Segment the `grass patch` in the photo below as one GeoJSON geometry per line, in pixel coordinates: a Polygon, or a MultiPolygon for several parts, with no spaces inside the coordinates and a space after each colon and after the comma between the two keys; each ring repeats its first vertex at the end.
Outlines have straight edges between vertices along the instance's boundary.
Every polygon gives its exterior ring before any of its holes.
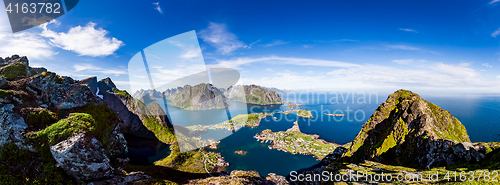
{"type": "Polygon", "coordinates": [[[4,77],[8,80],[13,80],[20,77],[24,77],[27,75],[26,68],[26,67],[23,62],[19,62],[2,68],[1,70],[4,77]]]}
{"type": "Polygon", "coordinates": [[[14,95],[13,91],[0,89],[0,97],[4,98],[8,96],[14,95]]]}

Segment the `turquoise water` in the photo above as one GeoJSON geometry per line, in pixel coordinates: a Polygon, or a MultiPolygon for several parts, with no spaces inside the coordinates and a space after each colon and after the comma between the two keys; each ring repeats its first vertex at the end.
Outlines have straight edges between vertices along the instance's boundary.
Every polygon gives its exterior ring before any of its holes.
{"type": "MultiPolygon", "coordinates": [[[[294,121],[298,120],[301,131],[308,134],[317,134],[325,140],[342,144],[352,141],[355,136],[360,130],[362,124],[368,120],[379,104],[386,100],[388,94],[375,94],[370,96],[361,94],[342,94],[342,96],[328,93],[304,93],[295,97],[282,95],[286,102],[300,103],[304,104],[299,108],[312,111],[314,118],[300,118],[294,114],[286,115],[278,113],[273,114],[276,119],[269,116],[262,120],[260,126],[256,128],[244,128],[232,133],[225,130],[210,130],[201,137],[206,138],[216,138],[220,135],[230,135],[222,140],[220,146],[216,151],[221,153],[230,164],[227,170],[254,170],[265,176],[271,172],[286,176],[293,170],[298,170],[312,166],[319,162],[313,156],[295,155],[266,148],[270,144],[257,142],[252,136],[265,129],[270,129],[275,132],[285,130],[291,127],[294,121]],[[323,113],[345,114],[345,117],[330,117],[323,113]],[[235,150],[249,151],[246,155],[233,154],[235,150]]],[[[445,97],[423,96],[423,98],[440,106],[458,118],[465,125],[472,142],[483,142],[500,141],[500,97],[445,97]]],[[[168,114],[173,124],[185,126],[196,125],[210,125],[220,123],[229,119],[225,109],[214,110],[194,111],[185,110],[175,107],[168,106],[168,114]]],[[[273,105],[269,106],[255,105],[249,105],[239,102],[229,102],[232,114],[245,114],[253,112],[276,112],[289,109],[284,105],[273,105]]],[[[157,103],[164,103],[162,99],[157,103]]]]}

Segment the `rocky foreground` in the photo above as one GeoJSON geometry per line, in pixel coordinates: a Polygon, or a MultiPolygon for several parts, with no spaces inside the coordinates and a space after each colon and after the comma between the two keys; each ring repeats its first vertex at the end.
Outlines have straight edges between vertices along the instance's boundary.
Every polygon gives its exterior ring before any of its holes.
{"type": "Polygon", "coordinates": [[[187,180],[207,177],[206,169],[218,176],[220,169],[216,167],[223,158],[217,153],[207,152],[202,149],[180,153],[172,127],[164,112],[158,104],[145,105],[126,92],[118,89],[109,78],[98,81],[95,77],[82,80],[77,80],[50,72],[43,68],[31,68],[27,57],[13,56],[0,60],[0,184],[123,184],[136,183],[140,184],[161,183],[187,183],[187,180]],[[134,165],[128,164],[129,159],[123,157],[128,151],[127,141],[122,133],[130,134],[140,137],[157,139],[170,145],[171,153],[167,158],[150,165],[134,165]]]}

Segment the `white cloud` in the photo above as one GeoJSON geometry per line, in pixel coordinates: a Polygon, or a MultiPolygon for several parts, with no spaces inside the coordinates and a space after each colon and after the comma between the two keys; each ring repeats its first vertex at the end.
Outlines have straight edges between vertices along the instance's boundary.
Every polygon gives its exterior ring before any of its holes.
{"type": "Polygon", "coordinates": [[[488,4],[492,5],[490,4],[496,4],[494,3],[500,2],[500,0],[492,0],[492,1],[488,3],[488,4]]]}
{"type": "Polygon", "coordinates": [[[404,28],[399,28],[399,30],[410,32],[418,33],[416,30],[404,28]]]}
{"type": "Polygon", "coordinates": [[[23,56],[27,56],[31,59],[38,59],[43,60],[48,59],[57,54],[57,52],[53,51],[51,45],[42,37],[36,34],[27,32],[15,33],[16,34],[8,33],[0,33],[0,57],[6,57],[11,55],[16,54],[23,56]]]}
{"type": "Polygon", "coordinates": [[[288,44],[290,42],[286,42],[281,40],[278,40],[274,41],[270,43],[264,45],[264,47],[269,47],[273,46],[280,45],[288,44]]]}
{"type": "Polygon", "coordinates": [[[500,33],[500,28],[498,29],[491,34],[492,37],[496,38],[500,33]]]}
{"type": "Polygon", "coordinates": [[[407,50],[420,50],[420,48],[412,47],[413,46],[399,45],[389,45],[386,47],[388,47],[392,49],[407,50]]]}
{"type": "Polygon", "coordinates": [[[483,63],[482,66],[490,68],[494,67],[492,66],[487,63],[483,63]]]}
{"type": "Polygon", "coordinates": [[[222,54],[229,54],[234,51],[240,48],[245,48],[247,47],[244,43],[239,40],[238,39],[236,35],[228,31],[227,26],[224,24],[214,23],[210,22],[208,28],[201,30],[198,34],[203,41],[218,49],[222,54]]]}
{"type": "Polygon", "coordinates": [[[49,38],[52,43],[56,46],[66,50],[73,51],[81,55],[96,57],[101,56],[105,56],[112,55],[117,49],[123,45],[123,42],[113,37],[108,36],[109,32],[101,28],[95,28],[96,24],[91,22],[89,22],[85,27],[79,26],[74,27],[70,29],[67,33],[60,33],[52,31],[46,28],[47,24],[40,26],[45,30],[40,34],[43,36],[49,38]]]}
{"type": "Polygon", "coordinates": [[[312,47],[312,45],[302,45],[304,46],[302,47],[307,49],[312,47]]]}
{"type": "Polygon", "coordinates": [[[208,65],[211,67],[222,67],[236,69],[241,69],[242,66],[247,65],[254,63],[276,64],[285,64],[303,66],[310,66],[333,67],[355,67],[359,66],[358,64],[336,61],[325,60],[315,59],[300,58],[280,57],[270,56],[272,57],[252,58],[239,58],[231,60],[218,60],[216,64],[208,65]]]}
{"type": "Polygon", "coordinates": [[[155,7],[154,9],[158,11],[159,13],[163,15],[163,12],[159,4],[159,2],[156,2],[152,4],[156,6],[155,7]]]}
{"type": "Polygon", "coordinates": [[[469,63],[463,63],[455,65],[451,64],[447,64],[440,62],[435,62],[431,63],[427,63],[419,69],[418,68],[409,70],[405,69],[399,69],[394,67],[374,65],[366,65],[359,67],[347,69],[336,69],[326,74],[332,76],[331,80],[338,82],[337,86],[340,87],[344,86],[345,88],[349,87],[381,89],[402,89],[400,88],[426,90],[452,91],[491,92],[497,92],[500,87],[500,80],[489,78],[481,73],[471,68],[469,63]]]}
{"type": "Polygon", "coordinates": [[[78,72],[84,71],[87,72],[95,72],[107,75],[111,75],[118,76],[123,74],[127,74],[127,70],[113,69],[107,69],[95,66],[91,64],[74,64],[73,67],[77,73],[78,72]]]}
{"type": "Polygon", "coordinates": [[[399,64],[404,64],[404,65],[414,62],[414,59],[406,59],[402,60],[392,60],[392,62],[399,64]]]}

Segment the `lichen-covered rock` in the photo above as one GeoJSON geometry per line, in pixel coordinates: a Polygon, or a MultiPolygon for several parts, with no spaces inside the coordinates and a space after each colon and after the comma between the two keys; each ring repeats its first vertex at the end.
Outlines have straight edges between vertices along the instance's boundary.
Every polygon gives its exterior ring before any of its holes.
{"type": "Polygon", "coordinates": [[[289,184],[285,177],[283,176],[278,175],[274,173],[270,173],[269,173],[267,178],[266,176],[266,179],[271,181],[277,184],[281,185],[285,185],[289,184]]]}
{"type": "Polygon", "coordinates": [[[35,92],[36,99],[38,100],[40,105],[47,105],[49,109],[53,110],[64,109],[69,109],[83,106],[89,103],[93,103],[97,105],[105,104],[104,101],[97,96],[84,84],[69,77],[61,76],[49,72],[44,75],[37,75],[31,78],[31,80],[26,82],[26,85],[35,92]]]}
{"type": "MultiPolygon", "coordinates": [[[[111,179],[99,181],[92,182],[87,184],[88,185],[105,185],[112,184],[121,185],[125,185],[139,181],[144,180],[151,179],[151,177],[147,175],[142,172],[132,172],[132,173],[122,176],[116,176],[111,179]]],[[[140,181],[139,184],[141,184],[140,181]]]]}
{"type": "Polygon", "coordinates": [[[69,138],[49,148],[54,158],[67,174],[72,176],[78,180],[82,180],[87,181],[100,179],[112,176],[114,170],[110,163],[110,159],[104,154],[106,153],[100,142],[95,138],[82,133],[80,133],[69,138]]]}
{"type": "MultiPolygon", "coordinates": [[[[261,184],[268,185],[276,184],[276,183],[270,180],[268,180],[262,177],[257,173],[259,172],[252,171],[248,171],[234,170],[230,173],[231,174],[226,176],[212,177],[201,179],[189,180],[187,184],[197,184],[195,185],[204,184],[229,184],[233,185],[246,184],[261,184]]],[[[278,179],[280,179],[279,176],[278,179]]]]}
{"type": "Polygon", "coordinates": [[[0,109],[0,147],[7,143],[14,142],[18,147],[33,150],[31,146],[26,145],[24,142],[24,138],[19,132],[23,131],[29,126],[25,122],[23,118],[19,115],[13,112],[14,105],[10,104],[5,104],[7,105],[0,104],[1,108],[0,109]]]}
{"type": "Polygon", "coordinates": [[[109,136],[111,139],[110,155],[113,156],[119,156],[127,153],[128,152],[127,141],[126,141],[124,136],[120,131],[120,127],[118,124],[113,130],[109,136]]]}
{"type": "Polygon", "coordinates": [[[1,88],[5,85],[7,84],[7,80],[3,77],[0,77],[0,88],[1,88]]]}
{"type": "Polygon", "coordinates": [[[423,99],[418,95],[410,91],[404,90],[399,90],[389,96],[386,101],[381,104],[367,122],[364,124],[362,129],[355,138],[350,148],[343,156],[357,162],[364,160],[373,160],[384,163],[400,165],[406,165],[423,167],[448,165],[462,159],[470,161],[468,155],[473,156],[477,159],[482,158],[473,147],[467,147],[457,152],[452,148],[460,142],[471,142],[465,128],[458,120],[447,111],[423,99]]]}

